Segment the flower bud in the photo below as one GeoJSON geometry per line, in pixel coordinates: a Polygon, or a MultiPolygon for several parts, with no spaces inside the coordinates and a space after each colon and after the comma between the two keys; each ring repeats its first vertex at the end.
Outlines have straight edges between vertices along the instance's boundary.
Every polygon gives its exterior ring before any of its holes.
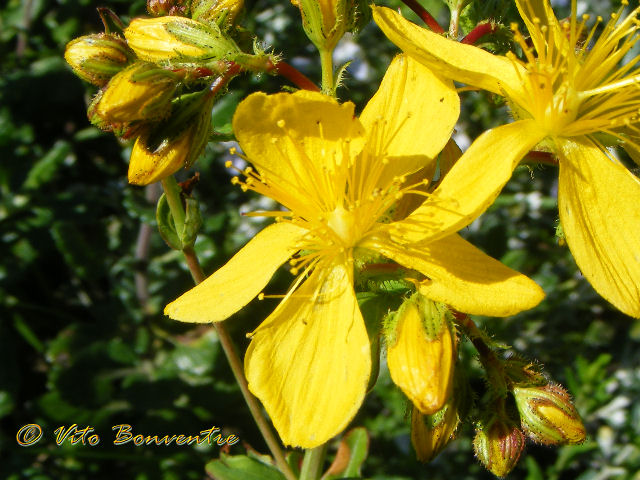
{"type": "Polygon", "coordinates": [[[92,112],[104,121],[112,124],[130,122],[138,120],[151,120],[163,118],[170,112],[171,100],[180,77],[174,73],[147,62],[137,62],[111,78],[92,112]]]}
{"type": "Polygon", "coordinates": [[[236,19],[244,7],[244,0],[193,0],[191,5],[192,13],[192,18],[201,22],[208,23],[216,23],[221,29],[226,30],[235,23],[236,19]]]}
{"type": "Polygon", "coordinates": [[[139,134],[142,127],[142,122],[121,122],[123,123],[116,122],[114,123],[106,121],[100,116],[96,114],[96,107],[99,104],[105,90],[101,89],[94,97],[88,107],[87,114],[89,121],[95,126],[104,131],[113,132],[118,138],[127,139],[134,138],[139,134]]]}
{"type": "Polygon", "coordinates": [[[549,445],[574,444],[584,442],[586,433],[584,426],[579,415],[571,401],[567,392],[559,385],[550,383],[544,386],[530,387],[514,387],[513,392],[518,410],[520,414],[522,426],[529,437],[536,442],[549,445]]]}
{"type": "Polygon", "coordinates": [[[188,0],[147,0],[147,10],[149,14],[154,16],[177,15],[186,15],[188,8],[188,0]]]}
{"type": "Polygon", "coordinates": [[[163,179],[174,173],[182,167],[187,167],[193,163],[202,152],[208,141],[211,129],[211,114],[214,98],[210,91],[206,91],[183,95],[174,100],[171,115],[168,119],[158,124],[151,126],[139,136],[132,150],[128,174],[128,179],[130,183],[138,185],[146,185],[163,179]]]}
{"type": "Polygon", "coordinates": [[[161,62],[188,63],[198,60],[217,60],[226,58],[240,51],[236,44],[222,33],[216,24],[205,24],[192,19],[176,16],[165,16],[160,18],[142,19],[133,19],[124,32],[128,44],[140,59],[151,62],[161,62]]]}
{"type": "Polygon", "coordinates": [[[454,367],[457,355],[455,334],[453,334],[446,306],[432,302],[418,293],[401,305],[394,319],[395,324],[387,333],[387,362],[392,379],[409,398],[419,411],[425,414],[433,414],[442,408],[452,394],[454,367]]]}
{"type": "Polygon", "coordinates": [[[441,410],[431,415],[424,415],[416,408],[412,408],[411,431],[411,441],[417,455],[418,460],[422,462],[429,462],[439,454],[443,450],[453,437],[453,435],[460,421],[455,403],[450,399],[441,410]]]}
{"type": "Polygon", "coordinates": [[[64,57],[76,75],[88,82],[101,87],[107,83],[109,79],[126,67],[134,58],[134,54],[121,37],[103,33],[79,37],[69,42],[66,47],[64,57]]]}
{"type": "Polygon", "coordinates": [[[481,424],[477,429],[473,444],[476,456],[486,468],[498,477],[503,477],[509,473],[516,465],[525,446],[525,438],[523,433],[516,425],[513,421],[501,415],[496,415],[485,424],[481,424]]]}
{"type": "Polygon", "coordinates": [[[292,0],[292,3],[300,9],[302,17],[303,27],[308,37],[319,50],[333,50],[338,42],[346,32],[353,30],[360,26],[359,20],[369,9],[365,2],[357,0],[292,0]]]}

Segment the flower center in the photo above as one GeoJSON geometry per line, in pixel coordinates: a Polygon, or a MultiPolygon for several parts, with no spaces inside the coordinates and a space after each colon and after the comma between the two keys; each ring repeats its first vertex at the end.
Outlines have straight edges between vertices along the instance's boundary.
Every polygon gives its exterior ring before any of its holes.
{"type": "Polygon", "coordinates": [[[351,247],[355,245],[357,238],[355,224],[355,220],[353,212],[347,211],[343,206],[339,205],[327,216],[327,224],[341,241],[344,247],[351,247]]]}

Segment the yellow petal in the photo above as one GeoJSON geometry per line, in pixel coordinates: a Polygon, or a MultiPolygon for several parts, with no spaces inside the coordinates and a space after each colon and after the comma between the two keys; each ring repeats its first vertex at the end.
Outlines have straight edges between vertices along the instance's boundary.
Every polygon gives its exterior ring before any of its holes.
{"type": "Polygon", "coordinates": [[[389,371],[393,380],[423,414],[432,414],[440,410],[451,395],[453,387],[453,377],[456,355],[455,340],[448,326],[444,324],[440,336],[433,341],[427,338],[418,306],[413,301],[407,301],[400,309],[397,315],[396,337],[393,345],[389,345],[387,351],[387,359],[389,371]]]}
{"type": "Polygon", "coordinates": [[[396,176],[409,174],[435,161],[437,155],[449,140],[459,114],[460,102],[452,81],[442,79],[412,58],[405,55],[398,55],[391,63],[377,92],[369,102],[359,118],[367,131],[367,149],[378,163],[383,159],[388,162],[381,177],[390,181],[396,176]]]}
{"type": "Polygon", "coordinates": [[[524,120],[495,128],[482,134],[460,158],[446,175],[436,190],[423,204],[404,220],[389,225],[389,229],[399,242],[417,242],[429,239],[432,240],[444,237],[468,225],[491,205],[511,176],[513,170],[528,151],[543,139],[544,135],[532,120],[524,120]]]}
{"type": "Polygon", "coordinates": [[[334,100],[317,92],[299,91],[293,94],[285,93],[270,95],[262,93],[252,94],[239,104],[233,119],[233,128],[242,149],[266,182],[288,187],[291,191],[303,193],[306,198],[312,197],[322,204],[326,199],[326,192],[331,190],[338,183],[331,178],[336,165],[355,158],[364,145],[364,130],[358,119],[354,117],[354,107],[352,103],[339,104],[334,100]]]}
{"type": "Polygon", "coordinates": [[[526,75],[524,69],[516,65],[505,57],[497,56],[474,46],[447,39],[440,35],[418,26],[405,19],[399,14],[389,8],[372,6],[374,20],[389,39],[405,52],[432,69],[440,75],[464,83],[500,94],[504,92],[520,92],[522,88],[521,78],[526,75]]]}
{"type": "Polygon", "coordinates": [[[567,242],[579,268],[598,293],[626,314],[640,319],[640,181],[623,166],[586,138],[579,137],[572,140],[562,140],[558,147],[562,155],[560,163],[558,198],[560,217],[567,242]]]}
{"type": "Polygon", "coordinates": [[[147,185],[161,180],[174,173],[184,166],[188,156],[192,140],[192,136],[188,130],[182,135],[172,141],[165,140],[156,148],[152,150],[148,143],[150,132],[146,132],[139,136],[135,143],[131,154],[128,172],[128,177],[129,183],[136,185],[147,185]]]}
{"type": "Polygon", "coordinates": [[[351,275],[343,265],[337,264],[332,267],[318,268],[299,290],[281,304],[255,332],[245,358],[245,367],[250,389],[263,403],[285,445],[313,448],[327,441],[342,431],[357,412],[364,398],[371,366],[369,341],[353,289],[351,275]]]}
{"type": "Polygon", "coordinates": [[[305,234],[306,230],[288,223],[275,223],[265,228],[234,256],[230,261],[201,283],[184,294],[166,307],[164,313],[175,320],[198,323],[215,322],[226,319],[253,299],[266,285],[274,273],[295,251],[296,240],[305,234]]]}
{"type": "Polygon", "coordinates": [[[379,252],[406,267],[417,270],[429,278],[419,286],[420,293],[433,300],[445,303],[457,310],[465,313],[492,316],[508,316],[536,306],[544,297],[544,293],[538,285],[527,277],[493,259],[463,239],[458,234],[454,234],[423,246],[397,246],[390,244],[376,248],[379,252]]]}

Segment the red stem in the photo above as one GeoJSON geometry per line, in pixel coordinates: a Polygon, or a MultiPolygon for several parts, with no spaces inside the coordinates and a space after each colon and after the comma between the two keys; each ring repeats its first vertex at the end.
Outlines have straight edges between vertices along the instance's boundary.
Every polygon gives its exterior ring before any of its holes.
{"type": "Polygon", "coordinates": [[[497,24],[490,22],[479,24],[460,41],[464,44],[475,45],[479,39],[487,35],[494,33],[498,30],[497,24]]]}
{"type": "Polygon", "coordinates": [[[211,84],[210,91],[210,95],[215,95],[221,91],[232,78],[242,72],[242,67],[238,64],[234,62],[230,62],[227,70],[211,84]]]}
{"type": "Polygon", "coordinates": [[[529,151],[522,161],[526,162],[530,162],[542,164],[546,164],[556,166],[558,166],[558,161],[556,157],[552,153],[540,151],[529,151]]]}
{"type": "Polygon", "coordinates": [[[444,29],[440,26],[431,14],[415,0],[401,0],[417,14],[432,31],[439,34],[444,33],[444,29]]]}
{"type": "Polygon", "coordinates": [[[279,75],[283,76],[301,89],[313,91],[320,91],[319,87],[307,77],[298,70],[289,64],[283,61],[280,61],[275,65],[269,61],[267,69],[268,72],[274,71],[279,75]]]}

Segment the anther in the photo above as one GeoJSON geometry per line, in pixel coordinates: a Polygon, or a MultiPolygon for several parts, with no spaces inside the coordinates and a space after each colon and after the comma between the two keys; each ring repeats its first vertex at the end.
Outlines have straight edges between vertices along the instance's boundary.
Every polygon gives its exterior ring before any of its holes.
{"type": "Polygon", "coordinates": [[[279,128],[284,128],[285,126],[285,121],[282,119],[281,119],[277,121],[276,124],[279,128]]]}
{"type": "Polygon", "coordinates": [[[232,147],[229,149],[229,153],[232,155],[236,155],[237,152],[237,148],[236,147],[232,147]]]}
{"type": "Polygon", "coordinates": [[[225,163],[225,167],[228,168],[232,168],[233,164],[233,162],[229,160],[228,159],[225,163]]]}
{"type": "Polygon", "coordinates": [[[257,297],[260,301],[264,300],[265,296],[263,292],[259,293],[257,297]]]}

